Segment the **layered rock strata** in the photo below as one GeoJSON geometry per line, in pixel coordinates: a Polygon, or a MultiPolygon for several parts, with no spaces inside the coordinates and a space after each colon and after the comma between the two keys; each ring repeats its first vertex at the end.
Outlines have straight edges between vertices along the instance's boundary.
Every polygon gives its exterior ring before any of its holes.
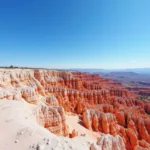
{"type": "MultiPolygon", "coordinates": [[[[144,101],[140,101],[135,97],[137,97],[136,93],[128,90],[123,86],[108,79],[105,79],[96,74],[88,74],[80,72],[73,72],[50,70],[43,70],[21,69],[0,69],[0,100],[13,100],[24,101],[31,104],[37,106],[35,109],[35,113],[38,124],[46,128],[51,132],[56,134],[65,136],[69,135],[68,128],[65,117],[65,112],[69,112],[76,113],[81,117],[84,125],[90,130],[106,134],[106,138],[102,138],[99,143],[101,143],[100,145],[106,145],[102,143],[106,142],[107,144],[107,139],[111,139],[109,145],[116,145],[116,149],[122,148],[124,144],[126,150],[150,149],[150,115],[149,117],[150,109],[150,102],[146,100],[144,101]],[[117,144],[122,142],[123,144],[117,144]]],[[[77,136],[76,130],[71,133],[73,137],[77,136]]],[[[99,148],[103,149],[103,146],[99,146],[99,148]]]]}

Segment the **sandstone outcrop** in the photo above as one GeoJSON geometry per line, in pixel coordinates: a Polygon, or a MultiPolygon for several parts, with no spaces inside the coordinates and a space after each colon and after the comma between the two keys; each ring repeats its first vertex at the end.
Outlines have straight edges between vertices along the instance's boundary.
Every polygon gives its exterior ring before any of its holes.
{"type": "Polygon", "coordinates": [[[100,138],[99,137],[97,142],[96,145],[94,144],[91,145],[91,150],[126,150],[123,140],[119,135],[115,136],[113,136],[109,134],[104,134],[106,135],[102,135],[100,138]]]}
{"type": "Polygon", "coordinates": [[[68,134],[68,126],[66,124],[65,119],[65,115],[64,110],[63,108],[58,106],[59,107],[54,107],[43,105],[41,105],[36,111],[37,121],[38,123],[47,129],[51,132],[55,134],[60,135],[67,136],[68,134]]]}
{"type": "Polygon", "coordinates": [[[74,129],[73,129],[71,134],[70,135],[71,138],[73,138],[77,136],[78,136],[78,132],[74,129]]]}
{"type": "Polygon", "coordinates": [[[113,135],[117,135],[118,131],[119,131],[116,118],[112,113],[105,113],[90,109],[89,111],[88,109],[84,112],[83,117],[83,122],[86,127],[91,130],[103,132],[102,133],[108,134],[109,133],[113,135]]]}

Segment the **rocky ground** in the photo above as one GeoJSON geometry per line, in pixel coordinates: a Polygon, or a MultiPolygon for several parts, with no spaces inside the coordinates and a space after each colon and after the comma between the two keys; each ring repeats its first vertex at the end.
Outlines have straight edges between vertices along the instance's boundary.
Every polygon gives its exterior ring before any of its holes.
{"type": "Polygon", "coordinates": [[[48,150],[67,149],[78,150],[82,149],[101,150],[150,150],[150,102],[146,100],[141,101],[137,100],[137,94],[126,89],[119,84],[107,79],[105,79],[96,74],[93,75],[79,72],[70,72],[50,70],[18,69],[0,69],[0,145],[2,150],[48,150]]]}

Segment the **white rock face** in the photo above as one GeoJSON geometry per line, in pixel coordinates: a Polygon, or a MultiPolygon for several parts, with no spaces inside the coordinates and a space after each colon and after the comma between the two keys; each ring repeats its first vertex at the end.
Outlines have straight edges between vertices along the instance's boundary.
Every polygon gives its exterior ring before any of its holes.
{"type": "Polygon", "coordinates": [[[25,101],[31,104],[34,104],[38,106],[45,105],[47,109],[44,110],[47,110],[41,113],[43,114],[37,114],[37,120],[43,120],[37,122],[39,123],[45,127],[50,131],[56,134],[65,136],[68,135],[67,131],[67,127],[64,115],[64,110],[62,113],[58,113],[59,111],[60,110],[64,108],[60,107],[58,111],[57,107],[59,106],[58,101],[55,96],[51,93],[45,90],[46,86],[50,87],[56,84],[56,82],[60,80],[62,75],[60,75],[58,71],[54,71],[38,70],[37,71],[29,69],[0,69],[0,100],[12,100],[25,101]],[[42,118],[38,118],[43,116],[41,115],[45,116],[42,118]]]}
{"type": "Polygon", "coordinates": [[[96,144],[94,142],[91,146],[90,150],[103,150],[96,144]]]}
{"type": "Polygon", "coordinates": [[[102,150],[126,150],[123,140],[119,135],[115,136],[113,136],[109,134],[105,134],[103,135],[98,139],[97,144],[102,150]]]}

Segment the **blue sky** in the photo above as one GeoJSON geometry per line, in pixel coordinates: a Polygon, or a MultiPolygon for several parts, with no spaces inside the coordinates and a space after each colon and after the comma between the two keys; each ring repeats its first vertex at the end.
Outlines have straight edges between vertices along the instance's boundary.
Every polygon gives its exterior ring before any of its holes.
{"type": "Polygon", "coordinates": [[[0,66],[7,66],[12,65],[37,67],[60,68],[135,68],[150,67],[150,0],[28,0],[24,1],[18,0],[0,0],[0,66]]]}

